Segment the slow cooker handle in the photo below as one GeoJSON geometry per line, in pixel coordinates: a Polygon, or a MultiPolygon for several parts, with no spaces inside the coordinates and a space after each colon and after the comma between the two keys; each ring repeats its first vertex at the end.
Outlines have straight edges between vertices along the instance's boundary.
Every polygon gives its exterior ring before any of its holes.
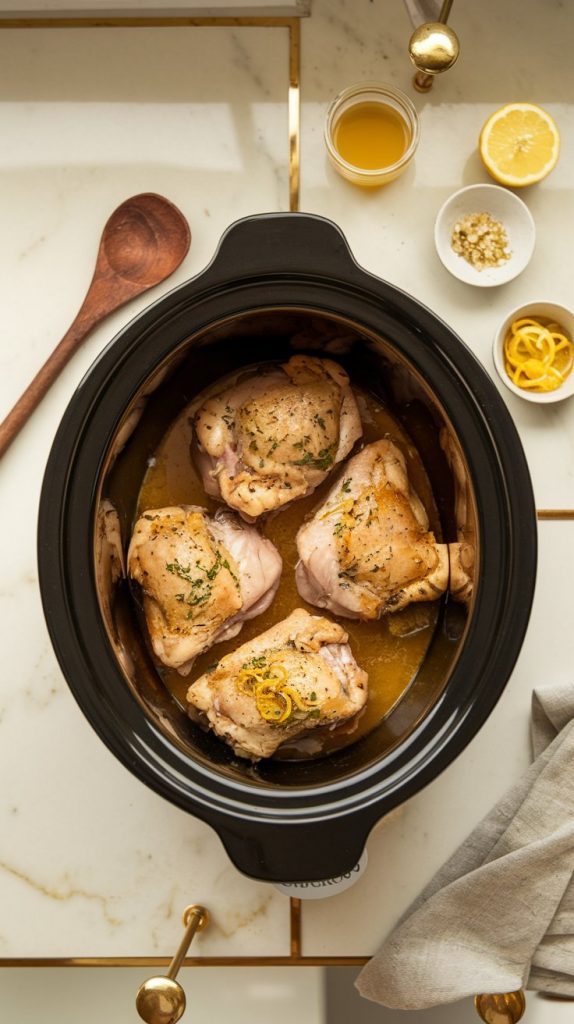
{"type": "Polygon", "coordinates": [[[257,215],[241,219],[230,226],[222,237],[214,258],[204,272],[207,284],[213,284],[232,279],[280,275],[283,279],[293,273],[299,278],[306,274],[328,278],[344,278],[346,282],[357,272],[364,278],[365,272],[358,266],[340,228],[328,219],[305,213],[273,214],[257,215]]]}
{"type": "Polygon", "coordinates": [[[235,831],[225,827],[218,827],[217,831],[234,866],[242,873],[259,881],[288,884],[298,882],[333,881],[355,871],[361,858],[370,828],[359,822],[355,815],[311,823],[283,824],[276,822],[255,823],[243,821],[235,831]]]}

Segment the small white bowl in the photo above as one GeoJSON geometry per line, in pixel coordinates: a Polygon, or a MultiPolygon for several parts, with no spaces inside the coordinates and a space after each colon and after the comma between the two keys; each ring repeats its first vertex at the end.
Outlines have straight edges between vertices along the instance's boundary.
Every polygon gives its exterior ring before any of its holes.
{"type": "Polygon", "coordinates": [[[520,318],[529,316],[534,317],[540,316],[554,320],[562,326],[570,340],[574,341],[574,314],[570,309],[554,302],[542,300],[527,303],[516,308],[507,315],[496,332],[493,345],[493,358],[496,369],[502,381],[510,391],[521,398],[536,404],[552,404],[574,396],[574,369],[558,389],[548,392],[533,392],[526,389],[522,389],[515,385],[506,372],[504,362],[504,341],[508,330],[513,322],[520,318]]]}
{"type": "Polygon", "coordinates": [[[453,194],[439,210],[435,224],[435,245],[440,259],[449,272],[462,281],[477,286],[486,287],[497,286],[513,279],[525,269],[533,253],[535,242],[535,224],[528,207],[515,194],[500,186],[479,184],[466,187],[453,194]],[[460,218],[473,213],[488,213],[503,224],[509,240],[510,258],[499,266],[477,270],[462,256],[454,252],[451,243],[453,228],[460,218]]]}

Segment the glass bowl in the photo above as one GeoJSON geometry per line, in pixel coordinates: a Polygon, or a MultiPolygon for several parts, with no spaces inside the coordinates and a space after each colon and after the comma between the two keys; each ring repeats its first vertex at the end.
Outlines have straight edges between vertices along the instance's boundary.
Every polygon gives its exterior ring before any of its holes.
{"type": "Polygon", "coordinates": [[[361,83],[349,87],[337,95],[330,105],[326,116],[324,136],[329,158],[338,173],[353,183],[365,187],[375,187],[389,183],[402,173],[412,160],[418,144],[420,133],[418,114],[410,99],[399,90],[389,85],[374,83],[361,83]],[[406,147],[400,158],[394,162],[378,168],[364,168],[356,165],[343,158],[336,147],[335,141],[337,128],[342,115],[353,107],[364,103],[379,103],[389,108],[399,115],[404,123],[407,141],[406,147]]]}

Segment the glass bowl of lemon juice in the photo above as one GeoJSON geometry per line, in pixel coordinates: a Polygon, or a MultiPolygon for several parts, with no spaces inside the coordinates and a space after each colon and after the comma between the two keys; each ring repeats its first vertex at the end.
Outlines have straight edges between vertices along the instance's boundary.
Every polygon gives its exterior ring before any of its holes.
{"type": "Polygon", "coordinates": [[[359,186],[370,187],[383,185],[395,179],[411,163],[418,144],[420,131],[417,112],[409,98],[399,90],[391,86],[375,83],[361,83],[347,88],[334,99],[327,112],[325,124],[325,140],[329,157],[333,165],[342,176],[359,186]]]}

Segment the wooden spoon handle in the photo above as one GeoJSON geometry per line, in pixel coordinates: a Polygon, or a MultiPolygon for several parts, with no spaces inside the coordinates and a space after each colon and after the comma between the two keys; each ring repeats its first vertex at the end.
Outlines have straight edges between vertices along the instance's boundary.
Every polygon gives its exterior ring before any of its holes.
{"type": "Polygon", "coordinates": [[[171,275],[179,266],[189,249],[191,237],[187,221],[176,207],[163,197],[152,193],[144,193],[127,200],[117,208],[106,223],[100,242],[94,275],[79,312],[65,335],[0,426],[0,454],[1,458],[88,332],[110,313],[171,275]]]}
{"type": "Polygon", "coordinates": [[[105,315],[106,311],[96,313],[84,303],[67,332],[0,425],[0,459],[2,457],[49,389],[87,334],[105,315]]]}

